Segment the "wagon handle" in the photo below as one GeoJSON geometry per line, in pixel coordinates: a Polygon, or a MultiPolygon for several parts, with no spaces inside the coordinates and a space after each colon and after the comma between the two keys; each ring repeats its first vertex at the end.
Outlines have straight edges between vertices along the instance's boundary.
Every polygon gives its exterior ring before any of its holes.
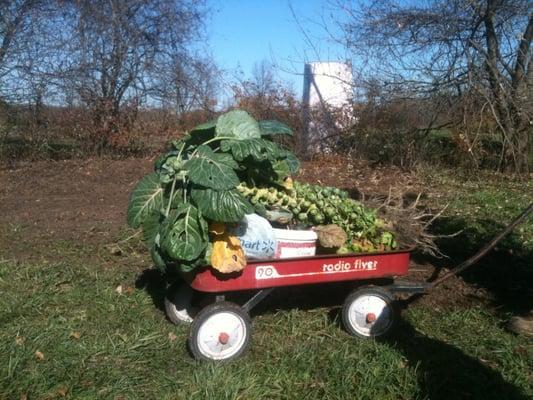
{"type": "Polygon", "coordinates": [[[427,291],[433,288],[449,278],[458,274],[474,264],[487,254],[491,250],[506,236],[518,225],[524,222],[527,217],[533,210],[533,203],[531,203],[523,212],[502,231],[497,235],[479,251],[476,254],[460,264],[441,277],[432,282],[426,287],[427,291]]]}

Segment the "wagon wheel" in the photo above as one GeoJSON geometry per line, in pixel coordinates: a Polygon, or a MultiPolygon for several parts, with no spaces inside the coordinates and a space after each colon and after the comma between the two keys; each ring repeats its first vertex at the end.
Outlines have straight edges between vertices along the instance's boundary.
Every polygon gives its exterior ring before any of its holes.
{"type": "Polygon", "coordinates": [[[350,334],[357,336],[366,338],[371,337],[380,337],[389,334],[395,326],[398,318],[398,314],[393,297],[386,291],[378,287],[367,287],[355,290],[346,298],[342,310],[342,319],[345,327],[350,334]]]}
{"type": "Polygon", "coordinates": [[[234,359],[240,356],[246,351],[250,344],[251,328],[249,316],[243,309],[234,303],[226,302],[218,302],[203,308],[194,319],[190,329],[189,344],[191,352],[196,359],[211,360],[221,360],[225,361],[234,359]]]}
{"type": "Polygon", "coordinates": [[[167,294],[164,299],[165,312],[169,320],[173,323],[177,325],[185,323],[188,324],[192,322],[194,316],[197,312],[197,310],[191,306],[193,291],[191,287],[184,282],[180,282],[179,284],[171,286],[167,292],[167,294]]]}

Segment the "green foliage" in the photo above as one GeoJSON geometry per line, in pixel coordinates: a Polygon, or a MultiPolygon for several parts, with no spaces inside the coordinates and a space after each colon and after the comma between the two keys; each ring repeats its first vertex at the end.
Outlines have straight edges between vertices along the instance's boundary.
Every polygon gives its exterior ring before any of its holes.
{"type": "Polygon", "coordinates": [[[264,120],[259,122],[259,126],[261,130],[261,133],[263,136],[268,135],[286,135],[293,136],[292,130],[285,124],[279,121],[275,120],[264,120]]]}
{"type": "MultiPolygon", "coordinates": [[[[235,188],[242,182],[248,182],[268,184],[282,184],[286,177],[297,171],[298,161],[291,152],[278,146],[267,138],[262,138],[258,122],[243,110],[235,110],[220,116],[216,121],[199,125],[182,139],[173,141],[171,149],[155,161],[155,172],[142,179],[130,196],[128,211],[128,223],[135,228],[142,227],[145,242],[157,267],[164,268],[171,264],[185,272],[206,263],[208,243],[207,224],[211,222],[238,222],[248,213],[254,212],[254,207],[235,188]]],[[[282,131],[284,124],[269,121],[266,125],[271,130],[282,131]]]]}
{"type": "Polygon", "coordinates": [[[159,232],[159,228],[161,221],[162,216],[160,210],[153,210],[145,219],[142,224],[143,236],[144,241],[149,248],[153,248],[151,247],[154,246],[156,238],[159,232]]]}
{"type": "Polygon", "coordinates": [[[246,112],[242,110],[233,110],[219,117],[216,124],[216,137],[230,137],[238,139],[242,139],[261,138],[261,131],[258,122],[246,112]]]}
{"type": "Polygon", "coordinates": [[[231,190],[219,191],[208,188],[198,186],[194,186],[191,191],[191,197],[193,201],[202,211],[204,216],[214,221],[237,222],[243,219],[245,214],[253,213],[254,209],[248,201],[235,190],[231,190]]]}
{"type": "Polygon", "coordinates": [[[255,161],[274,160],[282,155],[282,150],[273,142],[263,139],[252,138],[254,139],[245,139],[236,141],[234,140],[225,140],[221,142],[221,149],[225,152],[230,151],[236,161],[243,161],[249,157],[253,158],[255,161]]]}
{"type": "Polygon", "coordinates": [[[161,249],[173,260],[193,261],[200,257],[206,246],[208,238],[207,228],[207,224],[197,209],[190,204],[181,204],[177,209],[172,211],[171,213],[163,222],[160,229],[161,239],[161,249]]]}
{"type": "Polygon", "coordinates": [[[137,185],[131,193],[127,213],[127,221],[130,226],[134,228],[139,228],[147,216],[154,210],[158,210],[161,208],[163,201],[163,189],[160,184],[158,174],[153,173],[144,177],[137,185]]]}
{"type": "Polygon", "coordinates": [[[225,190],[233,188],[239,184],[239,179],[234,171],[239,166],[229,154],[217,154],[209,147],[205,145],[200,145],[191,157],[182,167],[188,172],[188,177],[193,183],[218,190],[225,190]]]}

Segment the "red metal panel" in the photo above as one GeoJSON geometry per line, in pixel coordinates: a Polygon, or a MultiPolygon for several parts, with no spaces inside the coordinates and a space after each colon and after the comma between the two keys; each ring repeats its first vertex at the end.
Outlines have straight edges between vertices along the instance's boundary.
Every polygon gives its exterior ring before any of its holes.
{"type": "Polygon", "coordinates": [[[331,255],[299,258],[258,261],[249,262],[245,269],[237,273],[229,274],[221,274],[209,267],[185,276],[193,289],[204,292],[221,292],[307,284],[388,277],[403,275],[407,273],[408,269],[410,250],[395,252],[340,255],[331,255]]]}

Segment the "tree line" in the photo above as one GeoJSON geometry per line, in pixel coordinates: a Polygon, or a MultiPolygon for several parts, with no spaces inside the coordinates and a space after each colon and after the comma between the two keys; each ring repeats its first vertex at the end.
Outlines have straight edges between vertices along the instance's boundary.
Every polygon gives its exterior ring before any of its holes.
{"type": "Polygon", "coordinates": [[[207,10],[204,2],[193,0],[0,0],[0,103],[14,105],[29,105],[38,124],[46,104],[83,109],[85,116],[90,119],[95,144],[103,148],[141,105],[171,108],[177,115],[192,109],[211,107],[216,90],[215,65],[202,51],[204,22],[207,10]]]}

